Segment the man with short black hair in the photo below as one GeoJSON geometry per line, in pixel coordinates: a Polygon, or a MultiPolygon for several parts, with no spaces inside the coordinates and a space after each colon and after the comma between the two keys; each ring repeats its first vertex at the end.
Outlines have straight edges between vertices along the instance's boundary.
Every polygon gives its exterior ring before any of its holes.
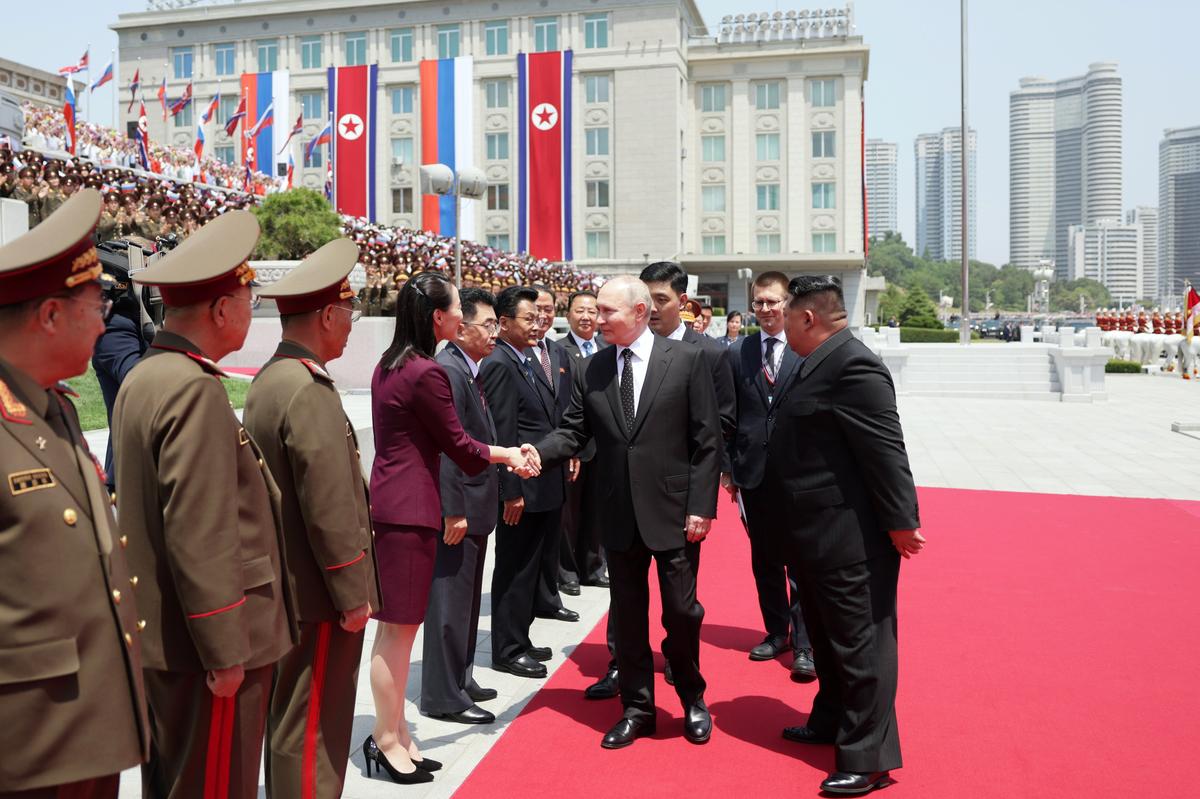
{"type": "Polygon", "coordinates": [[[806,275],[791,280],[785,320],[788,345],[803,361],[797,376],[774,401],[762,490],[789,499],[773,503],[771,520],[777,527],[792,561],[801,572],[802,606],[813,645],[820,686],[805,726],[785,728],[784,738],[806,744],[834,744],[836,769],[820,787],[834,794],[862,794],[890,783],[889,771],[902,765],[894,706],[897,683],[896,593],[901,557],[908,558],[923,550],[916,491],[907,457],[890,374],[880,360],[849,330],[840,281],[836,277],[806,275]]]}

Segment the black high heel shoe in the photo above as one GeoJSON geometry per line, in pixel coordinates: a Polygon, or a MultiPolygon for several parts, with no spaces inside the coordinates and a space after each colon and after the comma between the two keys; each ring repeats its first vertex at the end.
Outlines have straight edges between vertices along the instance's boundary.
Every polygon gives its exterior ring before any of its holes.
{"type": "Polygon", "coordinates": [[[377,771],[385,771],[394,783],[401,784],[418,784],[431,782],[434,778],[430,772],[419,767],[415,768],[412,773],[402,773],[392,766],[375,742],[372,735],[365,740],[362,747],[367,771],[367,777],[371,777],[371,763],[374,762],[377,771]]]}
{"type": "Polygon", "coordinates": [[[414,760],[412,761],[415,767],[424,771],[432,773],[442,769],[443,765],[441,762],[425,757],[420,760],[414,760]]]}

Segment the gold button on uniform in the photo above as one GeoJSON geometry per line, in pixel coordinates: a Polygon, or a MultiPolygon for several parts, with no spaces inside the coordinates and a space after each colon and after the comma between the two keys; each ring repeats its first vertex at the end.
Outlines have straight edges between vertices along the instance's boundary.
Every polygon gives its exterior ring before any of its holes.
{"type": "Polygon", "coordinates": [[[142,632],[146,628],[147,622],[144,620],[139,620],[137,623],[137,628],[138,632],[142,632]]]}
{"type": "Polygon", "coordinates": [[[127,536],[123,535],[119,537],[119,542],[122,548],[126,548],[128,545],[128,540],[127,536]]]}
{"type": "Polygon", "coordinates": [[[120,604],[121,600],[121,592],[116,589],[112,589],[112,597],[115,604],[120,604]]]}
{"type": "Polygon", "coordinates": [[[261,468],[265,468],[265,464],[263,459],[259,457],[258,462],[258,464],[261,470],[261,468]]]}
{"type": "Polygon", "coordinates": [[[130,633],[126,632],[124,635],[125,642],[128,647],[132,647],[133,643],[133,638],[130,633]]]}
{"type": "Polygon", "coordinates": [[[129,582],[131,587],[137,588],[138,581],[138,577],[135,575],[130,578],[129,582]]]}
{"type": "Polygon", "coordinates": [[[75,510],[70,508],[68,508],[63,511],[63,519],[66,524],[70,526],[75,526],[77,522],[77,514],[75,510]]]}

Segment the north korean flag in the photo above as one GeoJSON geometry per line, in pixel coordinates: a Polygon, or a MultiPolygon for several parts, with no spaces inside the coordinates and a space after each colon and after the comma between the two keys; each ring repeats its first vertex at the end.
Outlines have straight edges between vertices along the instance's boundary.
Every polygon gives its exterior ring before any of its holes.
{"type": "Polygon", "coordinates": [[[519,156],[518,179],[518,249],[536,257],[556,261],[572,260],[571,153],[572,129],[571,87],[573,54],[570,50],[518,55],[518,142],[519,156]]]}
{"type": "Polygon", "coordinates": [[[376,141],[376,105],[377,65],[364,65],[349,67],[330,67],[328,71],[328,91],[333,127],[330,161],[332,172],[332,206],[338,213],[375,220],[376,214],[374,185],[376,141]]]}

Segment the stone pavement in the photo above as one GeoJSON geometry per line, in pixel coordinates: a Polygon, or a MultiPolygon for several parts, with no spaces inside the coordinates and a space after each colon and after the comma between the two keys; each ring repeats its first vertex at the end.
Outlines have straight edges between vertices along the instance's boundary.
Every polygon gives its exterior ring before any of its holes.
{"type": "MultiPolygon", "coordinates": [[[[1200,383],[1136,375],[1108,375],[1108,401],[1082,405],[1028,401],[902,397],[898,404],[917,485],[974,489],[1160,498],[1200,499],[1200,439],[1171,431],[1172,422],[1200,422],[1200,383]]],[[[420,683],[421,637],[417,639],[408,690],[408,717],[423,753],[446,764],[429,785],[398,787],[378,778],[366,779],[359,747],[374,723],[366,656],[360,674],[354,735],[344,796],[353,799],[393,797],[448,797],[460,785],[542,683],[490,670],[490,578],[493,555],[489,552],[476,674],[479,684],[497,689],[500,697],[483,705],[497,714],[498,723],[487,727],[470,727],[421,717],[416,709],[420,683]]],[[[555,658],[547,664],[552,674],[607,611],[607,590],[583,587],[581,597],[563,597],[566,605],[582,614],[577,624],[537,620],[531,634],[536,645],[551,646],[555,658]]],[[[365,463],[370,463],[370,398],[357,392],[344,397],[345,407],[362,440],[365,463]]],[[[137,770],[123,774],[121,797],[141,796],[137,770]]],[[[87,435],[95,451],[103,452],[106,430],[87,435]]],[[[614,722],[619,716],[619,704],[612,702],[614,722]]],[[[368,626],[368,650],[375,623],[368,626]]]]}

